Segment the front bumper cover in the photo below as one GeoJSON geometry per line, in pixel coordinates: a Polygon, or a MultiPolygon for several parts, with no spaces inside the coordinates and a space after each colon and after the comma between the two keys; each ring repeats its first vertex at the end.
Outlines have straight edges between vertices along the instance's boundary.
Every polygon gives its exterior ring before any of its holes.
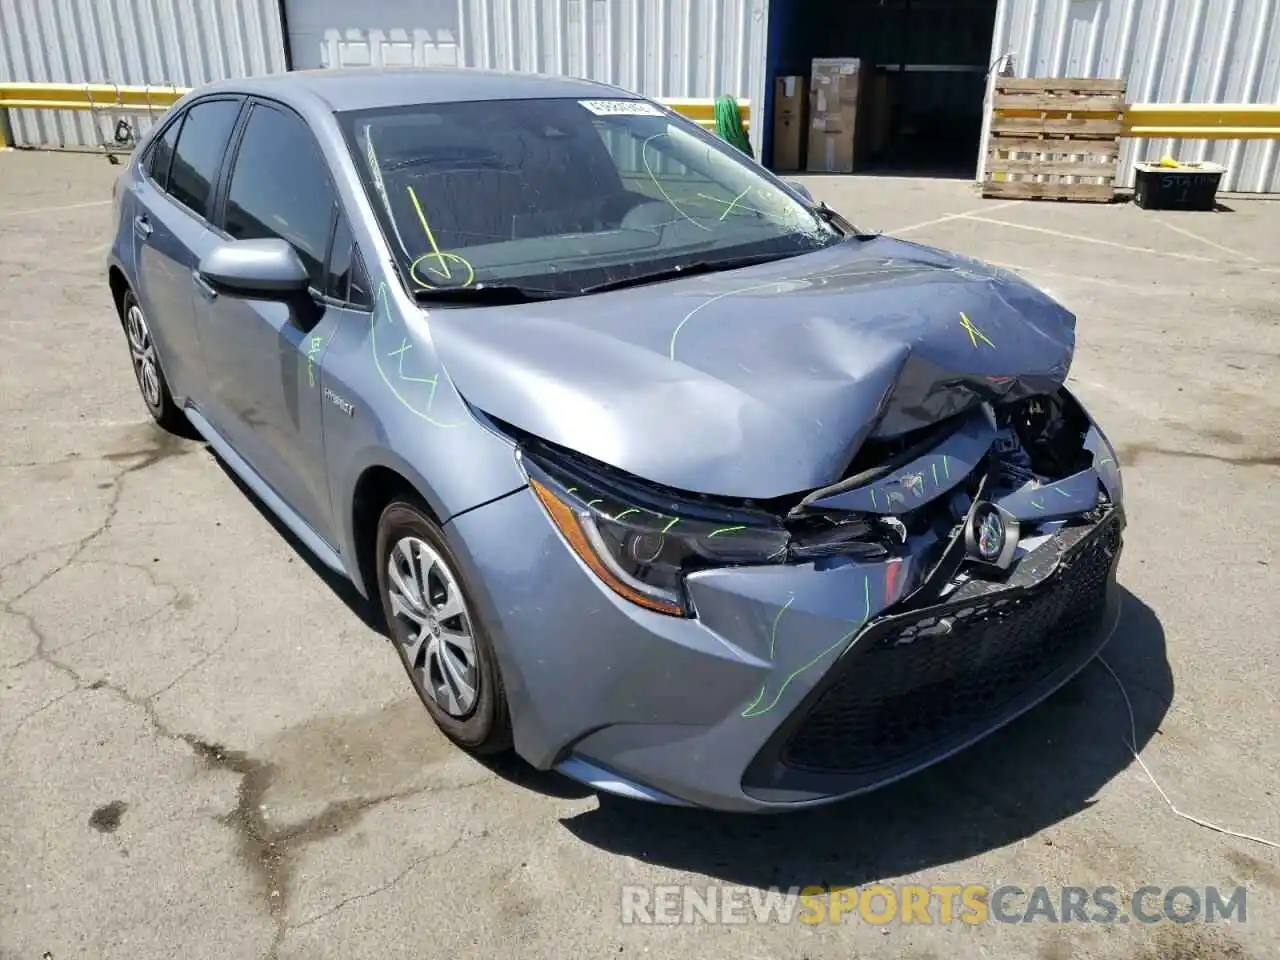
{"type": "Polygon", "coordinates": [[[689,579],[698,618],[674,618],[643,610],[602,587],[549,524],[531,491],[523,490],[446,524],[504,671],[518,754],[538,768],[554,768],[609,792],[657,801],[742,811],[786,810],[835,800],[897,780],[971,744],[1036,704],[1077,673],[1104,644],[1118,616],[1116,574],[1124,522],[1122,505],[1099,508],[1092,523],[1067,526],[1017,562],[1006,583],[972,580],[933,607],[901,614],[902,585],[913,581],[908,562],[809,564],[711,570],[689,579]],[[858,740],[863,754],[839,747],[858,740]]]}
{"type": "Polygon", "coordinates": [[[971,579],[939,604],[902,613],[888,612],[867,625],[754,758],[743,779],[744,793],[764,803],[809,802],[856,794],[894,781],[963,749],[1043,700],[1080,671],[1106,642],[1119,615],[1116,579],[1125,519],[1122,508],[1113,508],[1095,523],[1067,528],[1024,558],[1003,584],[971,579]]]}

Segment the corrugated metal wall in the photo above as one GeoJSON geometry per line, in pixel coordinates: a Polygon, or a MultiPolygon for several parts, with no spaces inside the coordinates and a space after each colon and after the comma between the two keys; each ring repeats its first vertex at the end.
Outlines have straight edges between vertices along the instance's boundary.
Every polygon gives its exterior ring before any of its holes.
{"type": "MultiPolygon", "coordinates": [[[[285,70],[283,38],[276,0],[0,0],[0,80],[43,82],[199,85],[217,79],[285,70]]],[[[68,147],[96,147],[109,137],[117,115],[102,116],[64,111],[23,111],[11,111],[10,118],[18,145],[68,147]]],[[[137,117],[139,133],[150,123],[143,117],[137,117]]]]}
{"type": "MultiPolygon", "coordinates": [[[[991,57],[1012,52],[1017,76],[1125,78],[1128,102],[1280,103],[1280,0],[1000,0],[991,57]]],[[[1280,192],[1280,146],[1274,141],[1205,141],[1127,140],[1120,156],[1120,186],[1132,186],[1134,161],[1158,159],[1168,153],[1181,160],[1212,160],[1228,167],[1221,190],[1245,192],[1280,192]]]]}
{"type": "MultiPolygon", "coordinates": [[[[358,5],[342,0],[289,0],[286,6],[294,64],[296,68],[389,63],[447,64],[577,76],[613,83],[652,97],[710,97],[723,94],[749,98],[757,111],[764,101],[768,0],[366,0],[358,5]]],[[[752,123],[753,144],[759,151],[762,122],[752,123]]]]}

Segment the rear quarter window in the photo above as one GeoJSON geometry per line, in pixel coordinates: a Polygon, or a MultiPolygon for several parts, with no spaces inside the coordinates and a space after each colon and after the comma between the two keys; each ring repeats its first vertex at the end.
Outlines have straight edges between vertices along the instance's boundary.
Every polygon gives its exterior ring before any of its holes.
{"type": "Polygon", "coordinates": [[[240,102],[235,100],[214,100],[195,104],[187,110],[170,165],[166,190],[174,199],[205,219],[210,217],[212,185],[240,111],[240,102]]]}
{"type": "Polygon", "coordinates": [[[161,190],[167,191],[170,168],[180,130],[185,117],[179,117],[164,129],[148,152],[144,162],[144,168],[147,174],[161,190]]]}

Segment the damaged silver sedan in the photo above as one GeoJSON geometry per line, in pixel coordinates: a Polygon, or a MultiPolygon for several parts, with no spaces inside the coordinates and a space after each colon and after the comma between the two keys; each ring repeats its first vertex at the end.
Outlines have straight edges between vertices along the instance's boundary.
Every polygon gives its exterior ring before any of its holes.
{"type": "Polygon", "coordinates": [[[1118,615],[1115,578],[1125,522],[1116,453],[1065,383],[1075,344],[1075,316],[1012,274],[928,247],[866,233],[680,116],[622,90],[585,81],[458,71],[342,71],[225,82],[190,95],[143,146],[121,182],[111,280],[147,407],[165,426],[187,419],[318,557],[378,603],[411,681],[437,726],[463,748],[486,753],[513,748],[530,763],[628,797],[733,810],[785,810],[829,801],[883,785],[956,752],[1027,710],[1077,673],[1103,645],[1118,615]],[[192,130],[217,151],[198,224],[182,150],[192,130]],[[177,295],[166,259],[183,261],[202,296],[177,295]],[[250,161],[286,151],[292,160],[279,183],[280,165],[250,161]]]}

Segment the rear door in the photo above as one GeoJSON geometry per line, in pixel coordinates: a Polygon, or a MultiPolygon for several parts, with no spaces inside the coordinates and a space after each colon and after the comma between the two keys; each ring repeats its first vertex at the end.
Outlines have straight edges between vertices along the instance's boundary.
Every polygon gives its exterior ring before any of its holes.
{"type": "Polygon", "coordinates": [[[139,300],[156,343],[176,401],[192,398],[198,405],[208,395],[193,314],[193,272],[199,259],[216,239],[210,220],[215,183],[242,105],[242,97],[215,97],[196,101],[168,122],[149,148],[134,187],[134,203],[130,205],[139,300]]]}
{"type": "Polygon", "coordinates": [[[287,107],[267,101],[253,100],[230,163],[219,225],[231,240],[277,238],[290,242],[312,277],[311,311],[292,304],[234,297],[204,289],[195,307],[203,354],[215,387],[220,431],[259,476],[322,538],[333,544],[327,475],[324,469],[320,361],[342,313],[326,295],[328,254],[337,221],[338,201],[326,161],[307,123],[287,107]]]}

